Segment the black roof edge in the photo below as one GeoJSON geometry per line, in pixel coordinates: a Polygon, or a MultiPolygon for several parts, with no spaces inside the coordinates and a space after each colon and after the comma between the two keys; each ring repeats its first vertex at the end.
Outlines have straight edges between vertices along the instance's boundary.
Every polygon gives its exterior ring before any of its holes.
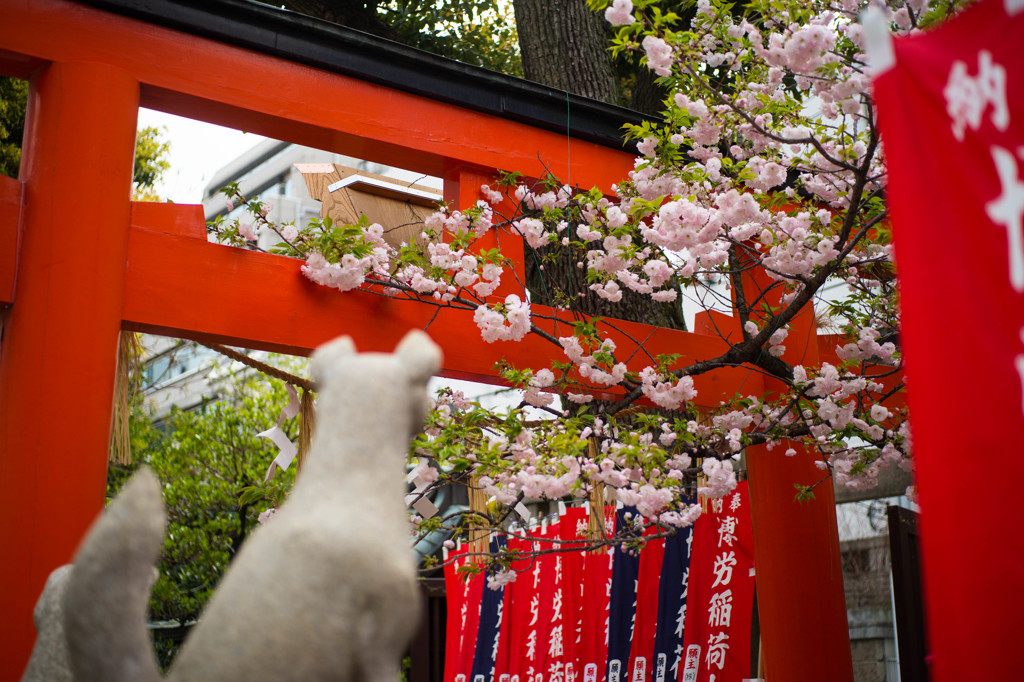
{"type": "Polygon", "coordinates": [[[635,141],[624,141],[623,124],[658,120],[638,112],[463,63],[345,27],[252,0],[78,0],[83,3],[126,16],[378,84],[455,105],[517,121],[610,147],[636,153],[635,141]]]}

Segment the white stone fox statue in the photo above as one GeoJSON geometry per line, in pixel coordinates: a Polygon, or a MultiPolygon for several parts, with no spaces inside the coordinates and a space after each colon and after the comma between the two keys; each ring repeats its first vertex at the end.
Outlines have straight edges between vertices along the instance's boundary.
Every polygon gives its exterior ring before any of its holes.
{"type": "MultiPolygon", "coordinates": [[[[243,545],[172,667],[168,680],[234,682],[344,680],[396,682],[401,658],[418,622],[419,598],[409,541],[402,466],[410,437],[420,428],[428,407],[425,383],[440,368],[440,349],[422,332],[409,332],[393,354],[358,353],[347,336],[320,347],[312,357],[312,371],[318,390],[318,427],[301,475],[282,510],[243,545]]],[[[146,470],[140,472],[91,530],[77,553],[64,598],[64,628],[73,680],[150,682],[160,680],[146,629],[145,615],[154,564],[162,544],[165,517],[157,479],[146,470]]]]}

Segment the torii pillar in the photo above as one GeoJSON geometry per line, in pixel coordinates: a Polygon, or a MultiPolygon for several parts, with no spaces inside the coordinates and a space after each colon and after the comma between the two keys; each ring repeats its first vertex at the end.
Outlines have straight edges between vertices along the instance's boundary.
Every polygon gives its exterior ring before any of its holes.
{"type": "Polygon", "coordinates": [[[52,569],[70,561],[72,552],[103,505],[107,460],[98,454],[108,450],[127,248],[135,136],[139,97],[139,82],[115,67],[93,63],[52,63],[32,78],[21,177],[24,182],[23,214],[16,284],[16,303],[3,313],[0,353],[0,500],[6,501],[0,520],[0,543],[4,557],[0,564],[0,613],[5,621],[3,652],[24,659],[3,664],[21,670],[35,638],[29,615],[52,569]],[[67,453],[69,440],[77,444],[77,454],[67,453]]]}

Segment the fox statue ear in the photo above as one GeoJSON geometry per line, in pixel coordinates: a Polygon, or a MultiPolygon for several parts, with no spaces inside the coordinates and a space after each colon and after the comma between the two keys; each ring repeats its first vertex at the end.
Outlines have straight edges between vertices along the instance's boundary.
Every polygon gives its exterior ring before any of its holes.
{"type": "Polygon", "coordinates": [[[419,384],[425,384],[440,369],[442,354],[440,347],[424,332],[417,330],[412,330],[406,334],[396,348],[395,354],[408,374],[410,383],[419,384]]]}
{"type": "Polygon", "coordinates": [[[315,385],[322,387],[331,371],[338,365],[338,360],[342,358],[356,354],[356,348],[351,336],[341,336],[318,347],[311,357],[310,370],[315,385]]]}
{"type": "Polygon", "coordinates": [[[164,546],[164,534],[166,523],[161,484],[151,470],[143,466],[121,491],[110,506],[93,525],[76,553],[64,598],[64,623],[70,666],[75,680],[106,680],[110,682],[158,682],[160,677],[146,622],[155,565],[164,546]]]}

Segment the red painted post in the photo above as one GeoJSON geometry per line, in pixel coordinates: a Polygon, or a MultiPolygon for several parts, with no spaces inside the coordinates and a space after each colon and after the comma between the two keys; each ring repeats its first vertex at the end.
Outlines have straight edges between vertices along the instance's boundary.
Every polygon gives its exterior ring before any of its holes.
{"type": "Polygon", "coordinates": [[[789,444],[784,443],[769,453],[763,445],[747,449],[747,460],[753,523],[758,609],[767,679],[797,682],[852,682],[852,662],[832,484],[829,479],[814,489],[814,501],[802,503],[795,502],[794,482],[809,486],[822,478],[822,472],[813,466],[815,455],[794,444],[797,454],[788,458],[783,453],[789,444]]]}
{"type": "MultiPolygon", "coordinates": [[[[524,261],[524,251],[523,238],[510,226],[507,231],[502,229],[492,229],[476,242],[474,247],[482,250],[497,249],[519,271],[516,276],[509,272],[502,278],[502,283],[491,296],[491,300],[499,301],[509,294],[514,294],[522,298],[524,294],[520,282],[525,281],[525,276],[522,270],[524,261]]],[[[480,189],[482,185],[488,185],[497,191],[496,183],[497,171],[482,168],[459,165],[447,169],[444,175],[444,201],[461,210],[470,208],[483,198],[480,189]]],[[[515,210],[513,204],[507,199],[495,208],[494,222],[498,223],[503,219],[511,218],[515,210]]]]}
{"type": "MultiPolygon", "coordinates": [[[[766,679],[787,682],[853,682],[852,662],[832,479],[815,466],[816,454],[794,443],[784,442],[769,452],[764,445],[746,449],[753,530],[758,608],[766,679]],[[816,485],[812,501],[797,503],[795,484],[816,485]],[[784,453],[791,446],[798,452],[789,458],[784,453]]],[[[791,364],[815,367],[820,364],[813,311],[808,307],[792,321],[783,358],[791,364]]],[[[743,282],[749,301],[772,284],[763,271],[756,271],[743,282]],[[753,293],[747,287],[758,287],[753,293]]],[[[765,388],[769,392],[778,387],[778,381],[765,379],[765,388]]]]}
{"type": "Polygon", "coordinates": [[[70,560],[78,542],[103,505],[116,358],[121,319],[139,83],[117,67],[91,63],[53,63],[32,80],[21,178],[25,183],[25,208],[14,303],[3,318],[3,342],[0,348],[0,495],[6,512],[0,516],[0,544],[5,553],[0,565],[0,608],[4,621],[4,636],[0,638],[0,679],[18,679],[26,663],[35,637],[31,611],[50,571],[70,560]]]}

